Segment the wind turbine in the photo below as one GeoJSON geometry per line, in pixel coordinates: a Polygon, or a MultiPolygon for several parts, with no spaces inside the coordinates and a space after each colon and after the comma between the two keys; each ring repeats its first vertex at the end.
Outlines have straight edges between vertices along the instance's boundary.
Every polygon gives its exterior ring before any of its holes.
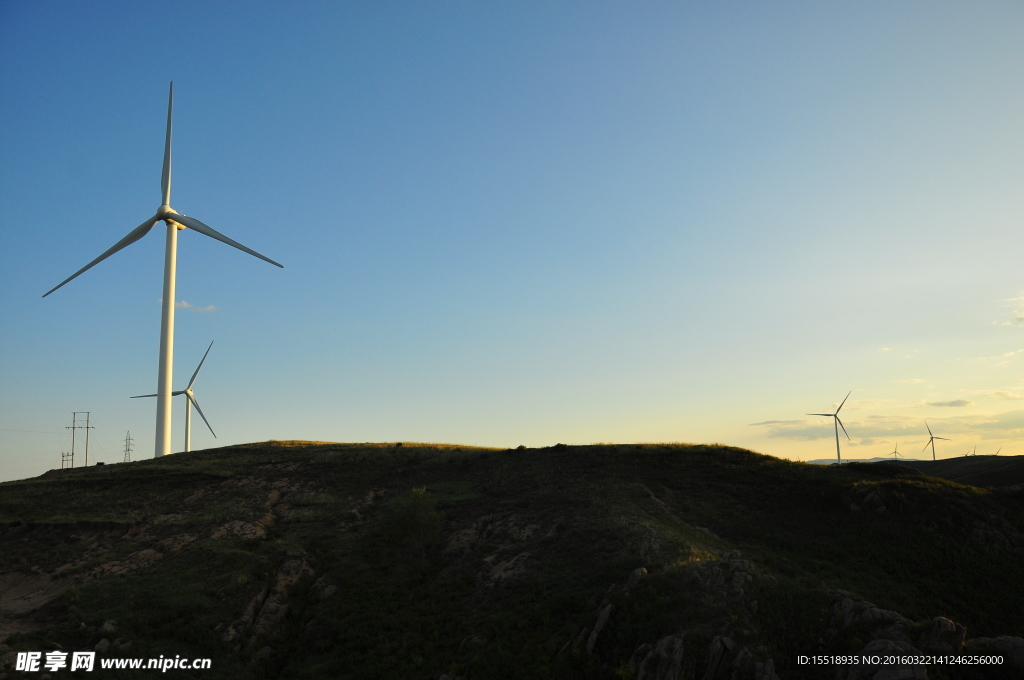
{"type": "Polygon", "coordinates": [[[232,246],[279,267],[283,266],[218,232],[197,219],[179,213],[170,207],[173,88],[173,80],[170,84],[165,145],[161,181],[162,202],[157,212],[98,257],[43,295],[47,296],[100,262],[145,236],[157,222],[164,221],[166,230],[158,384],[155,447],[155,457],[171,454],[171,426],[172,418],[171,385],[173,369],[174,306],[176,279],[177,231],[188,228],[232,246]]]}
{"type": "Polygon", "coordinates": [[[839,406],[834,413],[830,414],[819,413],[807,414],[810,415],[821,416],[834,418],[835,423],[837,454],[837,460],[841,465],[840,447],[839,445],[838,430],[841,426],[849,441],[850,440],[849,436],[841,422],[838,416],[838,413],[852,392],[851,391],[839,406]]]}
{"type": "MultiPolygon", "coordinates": [[[[172,392],[171,397],[182,394],[186,395],[185,436],[184,452],[190,452],[191,430],[191,406],[194,406],[216,439],[216,435],[205,416],[202,412],[191,388],[212,346],[213,342],[210,345],[192,376],[187,386],[184,390],[172,392]]],[[[138,395],[130,398],[158,397],[157,393],[147,395],[138,395]]]]}
{"type": "Polygon", "coordinates": [[[951,441],[948,439],[934,436],[931,431],[926,421],[925,420],[930,437],[929,441],[922,450],[922,452],[927,449],[929,445],[931,445],[933,454],[933,461],[936,460],[935,450],[934,443],[935,440],[940,440],[951,441]]]}
{"type": "Polygon", "coordinates": [[[894,461],[898,458],[904,458],[904,456],[898,452],[898,440],[895,445],[894,450],[895,451],[891,452],[894,456],[894,461]]]}

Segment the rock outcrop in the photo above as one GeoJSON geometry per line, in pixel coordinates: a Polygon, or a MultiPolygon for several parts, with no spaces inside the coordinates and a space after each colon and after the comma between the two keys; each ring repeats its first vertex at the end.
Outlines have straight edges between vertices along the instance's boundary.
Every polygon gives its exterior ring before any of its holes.
{"type": "MultiPolygon", "coordinates": [[[[862,625],[867,627],[871,639],[857,654],[858,658],[942,655],[1002,656],[1006,665],[1024,674],[1024,639],[1007,636],[966,639],[967,632],[964,626],[944,617],[936,617],[922,627],[894,611],[882,609],[868,602],[857,600],[844,591],[836,591],[833,609],[839,619],[841,628],[862,625]]],[[[907,680],[928,678],[927,666],[923,664],[861,664],[843,667],[837,672],[837,680],[907,680]]]]}

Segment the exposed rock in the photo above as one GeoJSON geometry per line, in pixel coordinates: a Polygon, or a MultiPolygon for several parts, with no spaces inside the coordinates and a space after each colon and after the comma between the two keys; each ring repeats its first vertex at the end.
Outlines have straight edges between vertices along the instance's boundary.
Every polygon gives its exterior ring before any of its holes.
{"type": "Polygon", "coordinates": [[[722,636],[715,636],[709,648],[707,670],[705,674],[705,680],[714,680],[718,675],[720,669],[724,668],[723,662],[728,652],[731,652],[735,647],[735,643],[732,639],[722,636]]]}
{"type": "Polygon", "coordinates": [[[254,524],[239,520],[235,520],[218,528],[211,534],[211,538],[218,539],[228,537],[229,535],[245,539],[261,539],[266,537],[266,531],[264,526],[258,523],[254,524]]]}
{"type": "Polygon", "coordinates": [[[106,636],[111,635],[117,632],[117,622],[113,620],[108,620],[101,625],[97,631],[98,634],[106,636]]]}
{"type": "Polygon", "coordinates": [[[491,567],[489,578],[489,584],[494,585],[497,581],[509,579],[518,576],[526,570],[526,561],[530,558],[531,552],[523,552],[509,559],[504,560],[491,567]]]}
{"type": "Polygon", "coordinates": [[[268,645],[266,645],[253,655],[250,660],[248,666],[249,670],[254,670],[268,657],[273,653],[273,649],[268,645]]]}
{"type": "Polygon", "coordinates": [[[858,485],[853,488],[854,494],[858,496],[860,500],[850,505],[850,510],[855,513],[862,510],[879,515],[884,515],[887,511],[880,493],[877,489],[872,490],[862,485],[858,485]]]}
{"type": "Polygon", "coordinates": [[[240,638],[249,628],[255,619],[256,614],[260,609],[268,594],[268,587],[264,586],[258,594],[250,601],[241,617],[231,624],[228,627],[222,638],[226,642],[231,642],[240,638]]]}
{"type": "Polygon", "coordinates": [[[314,582],[311,591],[320,601],[328,599],[338,591],[338,587],[327,582],[327,575],[323,575],[314,582]]]}
{"type": "Polygon", "coordinates": [[[964,654],[973,655],[1003,655],[1003,663],[1012,668],[1024,671],[1024,639],[1010,636],[1000,636],[995,638],[975,638],[967,641],[963,650],[964,654]]]}
{"type": "Polygon", "coordinates": [[[599,634],[606,624],[610,615],[614,610],[614,605],[608,603],[601,611],[587,642],[587,650],[588,654],[592,654],[599,634]]]}
{"type": "Polygon", "coordinates": [[[268,635],[274,631],[287,614],[289,606],[288,601],[289,589],[304,577],[312,576],[313,571],[303,559],[292,559],[279,566],[273,587],[261,606],[258,614],[253,622],[249,636],[250,640],[249,647],[253,647],[264,635],[268,635]]]}
{"type": "Polygon", "coordinates": [[[661,550],[661,544],[658,532],[654,529],[650,527],[644,527],[639,530],[634,531],[629,543],[629,548],[637,555],[642,557],[650,553],[656,553],[661,550]]]}
{"type": "MultiPolygon", "coordinates": [[[[636,680],[680,680],[682,673],[683,640],[681,636],[664,636],[652,648],[648,645],[649,650],[637,668],[636,680]]],[[[635,659],[640,652],[641,648],[634,655],[635,659]]]]}
{"type": "Polygon", "coordinates": [[[94,650],[100,654],[104,654],[110,649],[111,641],[107,638],[103,638],[94,646],[94,650]]]}
{"type": "Polygon", "coordinates": [[[647,643],[639,646],[629,660],[628,665],[636,669],[639,665],[646,657],[647,654],[653,649],[654,645],[647,643]]]}
{"type": "Polygon", "coordinates": [[[516,544],[532,539],[539,533],[540,525],[526,521],[516,513],[504,515],[489,514],[481,517],[471,526],[455,531],[445,546],[445,552],[463,552],[472,548],[487,544],[497,545],[499,551],[516,547],[516,544]]]}
{"type": "Polygon", "coordinates": [[[935,617],[930,628],[924,631],[919,637],[917,647],[927,654],[945,655],[949,654],[956,655],[960,654],[965,642],[966,629],[961,625],[943,617],[935,617]]]}
{"type": "Polygon", "coordinates": [[[29,613],[38,609],[47,603],[57,598],[71,588],[75,583],[74,579],[65,577],[55,579],[45,575],[35,574],[23,574],[15,572],[0,575],[0,612],[17,616],[29,613]]]}
{"type": "Polygon", "coordinates": [[[572,646],[574,649],[579,647],[582,642],[590,630],[589,628],[585,628],[580,631],[578,635],[573,642],[572,646]]]}
{"type": "Polygon", "coordinates": [[[175,552],[195,541],[197,537],[191,534],[183,533],[159,541],[156,545],[162,552],[175,552]]]}
{"type": "Polygon", "coordinates": [[[780,680],[779,676],[774,671],[774,664],[773,659],[769,659],[764,663],[755,663],[755,669],[754,680],[780,680]]]}
{"type": "Polygon", "coordinates": [[[624,589],[624,593],[627,597],[630,591],[645,577],[648,575],[647,568],[639,567],[632,572],[627,580],[624,589]]]}
{"type": "Polygon", "coordinates": [[[862,601],[856,602],[845,591],[835,591],[836,600],[832,609],[843,617],[842,628],[866,622],[876,622],[881,625],[888,623],[905,622],[905,618],[897,612],[881,609],[871,603],[862,601]]]}
{"type": "Polygon", "coordinates": [[[163,554],[151,548],[148,548],[143,550],[132,553],[122,560],[114,561],[101,565],[92,571],[90,575],[93,577],[113,576],[126,574],[143,567],[146,567],[163,558],[163,554]]]}

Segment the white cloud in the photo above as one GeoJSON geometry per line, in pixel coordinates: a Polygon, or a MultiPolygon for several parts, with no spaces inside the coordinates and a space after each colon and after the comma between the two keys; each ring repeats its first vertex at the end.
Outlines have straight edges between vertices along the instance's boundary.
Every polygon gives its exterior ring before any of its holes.
{"type": "MultiPolygon", "coordinates": [[[[993,415],[969,415],[927,419],[933,432],[938,436],[964,440],[1018,439],[1024,437],[1024,408],[993,415]]],[[[929,438],[922,418],[897,415],[868,416],[863,420],[843,420],[846,430],[855,442],[863,445],[880,440],[912,441],[918,439],[923,443],[929,438]]],[[[750,425],[766,428],[766,437],[806,441],[835,437],[831,419],[821,418],[819,422],[809,420],[767,421],[750,425]]]]}
{"type": "Polygon", "coordinates": [[[973,402],[962,399],[956,399],[958,400],[942,401],[926,402],[926,405],[938,407],[964,407],[973,405],[973,402]]]}
{"type": "MultiPolygon", "coordinates": [[[[181,309],[185,309],[196,312],[207,313],[215,311],[216,307],[213,305],[203,307],[199,307],[191,304],[186,301],[182,300],[178,302],[175,302],[175,308],[181,309]]],[[[158,299],[158,303],[162,304],[162,298],[158,299]]]]}
{"type": "Polygon", "coordinates": [[[197,312],[203,312],[203,313],[215,311],[215,306],[211,305],[204,307],[198,307],[187,302],[187,301],[182,300],[175,303],[175,308],[186,309],[197,312]]]}
{"type": "Polygon", "coordinates": [[[980,392],[979,394],[990,398],[1004,400],[1024,400],[1024,394],[1017,390],[996,390],[994,391],[990,391],[980,392]]]}

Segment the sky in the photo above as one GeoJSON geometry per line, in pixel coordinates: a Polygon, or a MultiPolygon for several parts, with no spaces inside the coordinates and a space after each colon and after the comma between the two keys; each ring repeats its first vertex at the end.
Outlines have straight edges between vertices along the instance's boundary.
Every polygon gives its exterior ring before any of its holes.
{"type": "MultiPolygon", "coordinates": [[[[0,15],[0,482],[53,470],[71,446],[72,411],[90,411],[90,463],[122,461],[128,431],[136,459],[153,456],[156,400],[128,398],[156,391],[164,239],[162,226],[44,299],[40,296],[114,244],[158,208],[168,83],[175,82],[172,206],[284,265],[282,270],[191,230],[179,232],[174,389],[183,389],[211,340],[213,346],[193,389],[216,437],[194,418],[193,449],[275,439],[362,442],[419,441],[502,447],[609,442],[725,443],[796,461],[836,456],[832,421],[807,413],[831,412],[845,398],[843,457],[868,458],[892,452],[925,459],[926,422],[938,437],[937,456],[1024,455],[1024,130],[1024,6],[1017,2],[409,3],[115,2],[92,4],[5,0],[0,15]]],[[[184,402],[174,406],[174,451],[183,449],[184,402]]]]}

